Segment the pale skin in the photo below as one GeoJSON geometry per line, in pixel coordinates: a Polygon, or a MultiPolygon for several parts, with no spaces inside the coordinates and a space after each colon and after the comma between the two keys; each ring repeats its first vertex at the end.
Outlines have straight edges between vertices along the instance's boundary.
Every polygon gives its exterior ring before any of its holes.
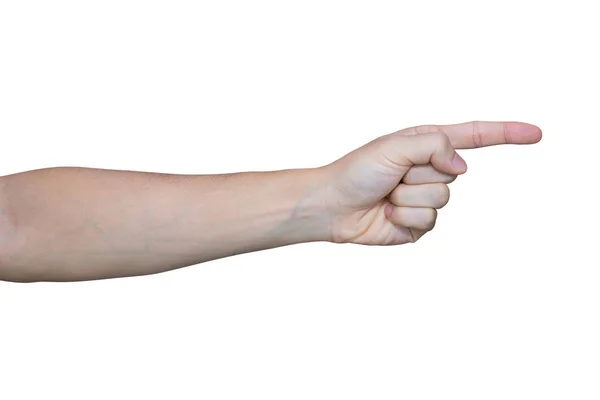
{"type": "Polygon", "coordinates": [[[485,122],[479,121],[450,125],[431,125],[408,128],[378,138],[328,165],[319,168],[217,175],[181,175],[68,167],[41,169],[0,177],[0,280],[19,282],[89,280],[153,274],[233,255],[304,242],[324,241],[370,245],[394,245],[414,242],[434,227],[438,209],[449,201],[448,184],[468,168],[455,150],[503,144],[532,144],[541,140],[541,130],[536,126],[519,122],[485,122]]]}

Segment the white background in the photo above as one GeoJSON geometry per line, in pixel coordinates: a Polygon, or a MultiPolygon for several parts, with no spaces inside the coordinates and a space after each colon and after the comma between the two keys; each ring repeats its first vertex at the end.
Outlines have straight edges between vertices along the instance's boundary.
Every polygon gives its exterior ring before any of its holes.
{"type": "Polygon", "coordinates": [[[534,146],[504,146],[462,152],[470,171],[451,185],[452,202],[440,213],[436,229],[413,246],[367,247],[321,243],[292,246],[234,257],[155,276],[69,284],[0,284],[0,398],[5,399],[490,399],[598,399],[600,395],[600,265],[598,258],[598,197],[599,28],[593,2],[499,1],[293,2],[237,1],[0,1],[0,175],[40,168],[64,165],[192,174],[321,166],[374,138],[408,126],[482,120],[518,120],[536,124],[544,130],[543,142],[534,146]]]}

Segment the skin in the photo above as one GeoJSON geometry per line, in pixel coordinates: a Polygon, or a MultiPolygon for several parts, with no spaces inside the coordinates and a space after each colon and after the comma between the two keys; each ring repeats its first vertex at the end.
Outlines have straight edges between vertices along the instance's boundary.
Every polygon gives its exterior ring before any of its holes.
{"type": "Polygon", "coordinates": [[[448,183],[467,170],[466,164],[454,150],[504,144],[533,144],[541,139],[541,130],[533,125],[516,122],[484,122],[480,121],[444,126],[429,125],[409,128],[380,137],[328,165],[319,168],[217,175],[181,175],[66,167],[41,169],[0,177],[0,280],[19,282],[89,280],[152,274],[237,254],[305,242],[324,241],[370,245],[393,245],[414,242],[434,227],[438,209],[449,201],[448,183]]]}

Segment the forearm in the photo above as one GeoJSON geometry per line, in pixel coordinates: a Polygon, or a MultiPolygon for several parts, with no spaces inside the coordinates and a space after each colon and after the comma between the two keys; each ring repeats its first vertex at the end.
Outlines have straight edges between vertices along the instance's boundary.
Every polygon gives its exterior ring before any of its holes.
{"type": "Polygon", "coordinates": [[[329,240],[330,234],[322,192],[321,173],[316,169],[212,175],[176,175],[79,168],[50,168],[1,177],[3,217],[2,257],[0,261],[0,279],[23,281],[69,281],[151,274],[236,254],[309,241],[329,240]]]}

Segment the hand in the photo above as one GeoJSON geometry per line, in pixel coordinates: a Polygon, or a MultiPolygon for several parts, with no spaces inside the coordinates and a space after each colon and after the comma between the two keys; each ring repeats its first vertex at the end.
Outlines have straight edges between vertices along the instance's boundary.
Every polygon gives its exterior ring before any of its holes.
{"type": "Polygon", "coordinates": [[[448,184],[467,169],[464,161],[454,150],[502,144],[533,144],[541,139],[541,130],[533,125],[516,122],[470,122],[460,124],[441,126],[432,125],[413,127],[380,137],[323,168],[327,173],[329,185],[327,200],[332,223],[331,227],[332,241],[340,243],[353,243],[373,245],[384,245],[401,244],[415,241],[434,227],[438,209],[445,205],[449,198],[448,184]]]}

